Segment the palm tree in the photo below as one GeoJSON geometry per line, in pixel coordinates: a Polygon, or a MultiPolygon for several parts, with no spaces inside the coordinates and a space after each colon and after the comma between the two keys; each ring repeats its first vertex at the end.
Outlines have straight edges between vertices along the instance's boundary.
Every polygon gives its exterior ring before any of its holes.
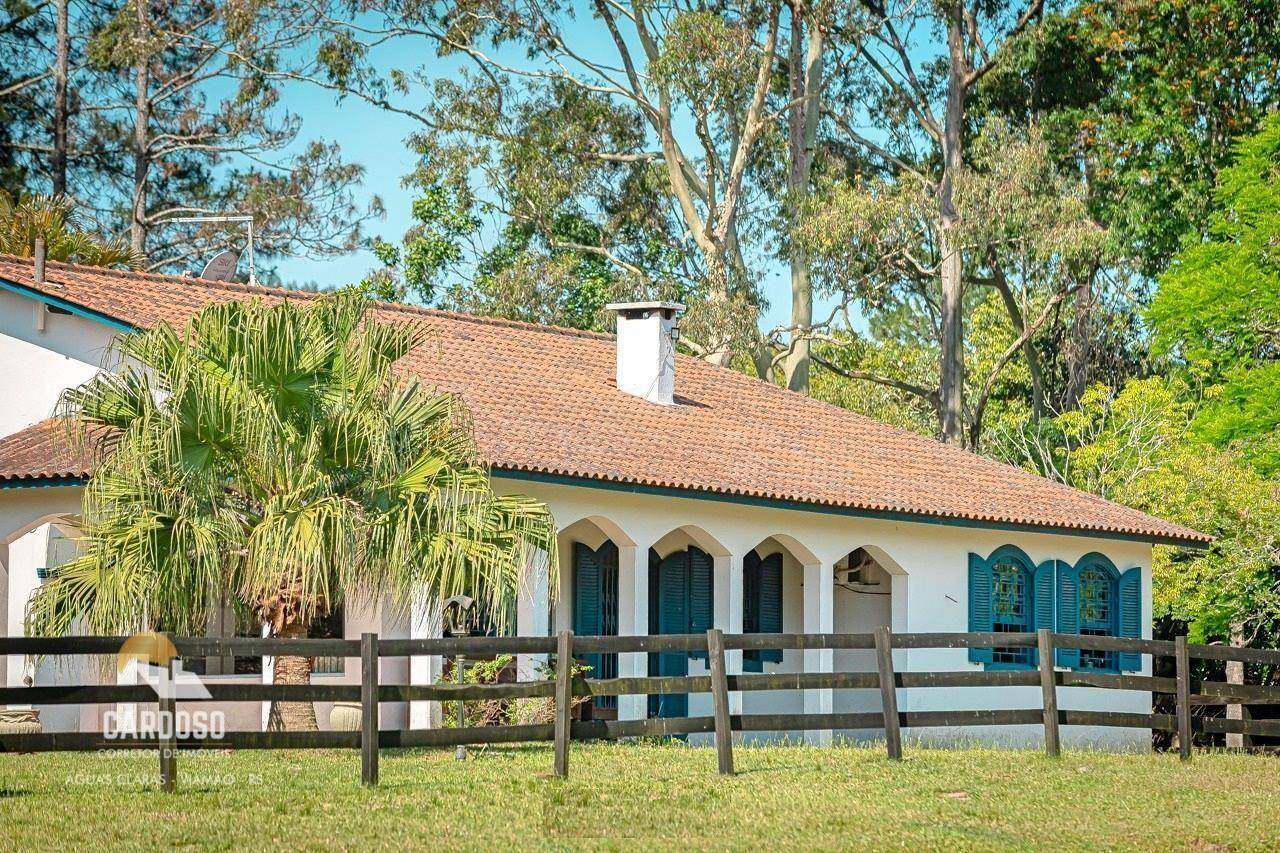
{"type": "MultiPolygon", "coordinates": [[[[64,407],[84,437],[96,436],[100,462],[84,493],[84,556],[62,567],[32,600],[27,621],[32,634],[63,634],[80,625],[92,633],[121,634],[148,628],[200,634],[210,613],[227,595],[281,638],[305,638],[311,623],[345,602],[366,606],[389,599],[397,609],[462,593],[481,597],[501,619],[521,584],[522,567],[541,550],[554,568],[555,526],[546,506],[527,497],[496,495],[473,444],[464,411],[456,397],[428,393],[393,366],[425,337],[416,324],[373,316],[362,296],[341,293],[306,300],[231,302],[206,307],[179,334],[165,325],[126,336],[119,343],[121,367],[64,394],[64,407]]],[[[274,703],[272,728],[316,728],[311,703],[274,703]]],[[[312,672],[310,659],[282,657],[276,660],[274,683],[306,684],[312,672]]]]}
{"type": "Polygon", "coordinates": [[[33,255],[36,238],[45,238],[47,258],[96,266],[137,266],[143,260],[125,241],[104,240],[80,226],[73,201],[63,196],[38,195],[16,198],[0,191],[0,252],[27,257],[33,255]]]}

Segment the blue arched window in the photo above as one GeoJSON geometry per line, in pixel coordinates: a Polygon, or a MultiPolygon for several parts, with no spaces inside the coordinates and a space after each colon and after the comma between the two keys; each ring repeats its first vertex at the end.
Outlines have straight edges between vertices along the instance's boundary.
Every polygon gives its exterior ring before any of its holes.
{"type": "MultiPolygon", "coordinates": [[[[1084,555],[1074,566],[1062,562],[1058,572],[1058,608],[1057,631],[1064,634],[1079,634],[1089,636],[1142,637],[1142,570],[1135,567],[1121,573],[1106,555],[1096,552],[1084,555]]],[[[1140,670],[1142,659],[1140,653],[1061,648],[1058,653],[1058,664],[1072,668],[1114,672],[1140,670]]]]}
{"type": "MultiPolygon", "coordinates": [[[[1117,636],[1116,580],[1106,566],[1091,564],[1079,570],[1079,634],[1091,636],[1117,636]]],[[[1116,670],[1115,654],[1111,652],[1083,649],[1080,655],[1080,665],[1081,669],[1116,670]]]]}
{"type": "MultiPolygon", "coordinates": [[[[972,632],[1027,633],[1042,627],[1052,628],[1053,561],[1037,567],[1025,552],[1015,546],[1005,545],[985,557],[970,553],[969,590],[969,625],[972,632]]],[[[1033,666],[1036,662],[1035,650],[1028,647],[995,647],[969,650],[970,660],[1000,667],[1017,668],[1033,666]]]]}
{"type": "MultiPolygon", "coordinates": [[[[992,586],[992,620],[991,631],[999,633],[1013,633],[1028,632],[1032,630],[1032,575],[1028,567],[1019,559],[1012,557],[1004,557],[991,564],[992,586]]],[[[1001,664],[1030,665],[1031,648],[996,647],[993,651],[993,663],[1001,664]]]]}

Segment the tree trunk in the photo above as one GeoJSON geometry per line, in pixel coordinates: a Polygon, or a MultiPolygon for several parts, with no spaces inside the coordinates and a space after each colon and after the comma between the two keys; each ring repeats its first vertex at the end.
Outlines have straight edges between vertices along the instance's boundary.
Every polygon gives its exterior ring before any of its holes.
{"type": "MultiPolygon", "coordinates": [[[[1003,271],[997,264],[998,260],[992,251],[990,259],[995,287],[1005,306],[1015,335],[1021,338],[1026,328],[1026,320],[1014,294],[1008,283],[1003,271]]],[[[1045,415],[1043,371],[1034,344],[1033,338],[1029,338],[1023,343],[1022,350],[1032,385],[1032,410],[1034,418],[1038,420],[1045,415]]],[[[976,447],[978,443],[978,436],[970,434],[970,444],[976,447]]]]}
{"type": "MultiPolygon", "coordinates": [[[[132,218],[130,228],[130,243],[133,250],[141,255],[145,253],[147,230],[146,207],[150,160],[148,143],[151,105],[150,98],[150,52],[144,49],[135,69],[135,121],[133,145],[133,181],[132,218]]],[[[136,5],[139,41],[144,41],[149,38],[150,23],[149,0],[138,0],[136,5]]]]}
{"type": "Polygon", "coordinates": [[[67,191],[68,104],[69,32],[69,0],[56,0],[56,26],[54,76],[53,150],[51,168],[52,190],[55,196],[64,195],[67,191]]]}
{"type": "Polygon", "coordinates": [[[1096,264],[1084,278],[1075,296],[1071,336],[1067,352],[1067,385],[1063,402],[1064,411],[1077,409],[1088,383],[1088,372],[1092,344],[1093,284],[1097,269],[1096,264]]]}
{"type": "Polygon", "coordinates": [[[964,52],[964,33],[963,10],[959,3],[951,3],[947,9],[949,61],[945,117],[941,140],[943,168],[939,191],[939,239],[941,258],[941,317],[939,386],[940,396],[940,425],[943,441],[959,445],[963,440],[963,383],[964,379],[963,326],[963,262],[961,250],[953,236],[959,218],[954,203],[954,182],[962,164],[962,132],[963,128],[966,63],[964,52]]]}
{"type": "MultiPolygon", "coordinates": [[[[314,731],[318,729],[313,702],[288,702],[274,701],[271,707],[267,728],[271,731],[314,731]]],[[[277,656],[274,663],[273,684],[282,685],[309,685],[312,668],[312,659],[308,657],[290,656],[277,656]]],[[[308,633],[306,623],[294,622],[284,626],[274,636],[287,639],[305,639],[308,633]]]]}
{"type": "MultiPolygon", "coordinates": [[[[1245,678],[1245,664],[1241,661],[1226,661],[1226,680],[1227,684],[1243,685],[1245,678]]],[[[1229,748],[1242,748],[1250,744],[1249,737],[1239,733],[1228,733],[1225,737],[1225,745],[1229,748]]],[[[1246,717],[1244,705],[1239,704],[1227,704],[1226,709],[1226,719],[1231,720],[1242,720],[1246,717]]],[[[1232,626],[1229,642],[1232,647],[1243,647],[1245,643],[1242,626],[1232,626]]]]}
{"type": "MultiPolygon", "coordinates": [[[[793,228],[797,225],[808,194],[821,99],[824,34],[818,21],[808,20],[808,36],[805,35],[806,14],[803,4],[793,4],[789,60],[790,95],[793,102],[789,112],[789,147],[788,198],[793,228]]],[[[812,293],[809,258],[799,246],[792,244],[790,261],[791,283],[791,314],[790,351],[785,368],[787,388],[807,394],[809,390],[811,339],[813,318],[812,293]]]]}

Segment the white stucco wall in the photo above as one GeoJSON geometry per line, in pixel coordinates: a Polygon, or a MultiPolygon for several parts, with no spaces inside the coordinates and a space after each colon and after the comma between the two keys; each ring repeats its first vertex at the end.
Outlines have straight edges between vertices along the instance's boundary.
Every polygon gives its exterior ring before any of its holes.
{"type": "Polygon", "coordinates": [[[51,313],[39,301],[0,290],[0,399],[5,402],[0,408],[0,435],[7,435],[50,416],[63,389],[75,386],[91,378],[108,357],[114,332],[105,325],[73,315],[51,313]]]}
{"type": "MultiPolygon", "coordinates": [[[[886,623],[896,632],[968,632],[968,553],[988,554],[1005,543],[1021,547],[1036,563],[1051,558],[1073,562],[1094,550],[1108,555],[1122,571],[1138,565],[1143,571],[1143,636],[1150,637],[1151,605],[1150,546],[1144,543],[1060,534],[991,530],[943,524],[883,520],[691,498],[664,496],[496,477],[495,484],[500,490],[525,493],[546,501],[563,530],[588,518],[598,528],[617,531],[631,546],[620,550],[643,554],[656,542],[664,549],[686,541],[698,544],[741,572],[741,557],[770,537],[792,544],[784,581],[784,630],[866,632],[886,623]],[[825,587],[836,562],[856,548],[869,546],[893,575],[887,600],[865,601],[836,587],[830,594],[832,614],[804,604],[811,595],[796,595],[812,578],[825,587]]],[[[900,711],[1040,708],[1040,688],[900,689],[900,711]]],[[[1058,693],[1061,708],[1150,712],[1149,694],[1082,688],[1062,688],[1058,693]]],[[[929,741],[979,740],[1032,745],[1043,736],[1038,725],[1012,728],[912,729],[907,736],[929,741]]],[[[964,650],[896,650],[895,665],[901,670],[976,670],[964,650]]],[[[1063,742],[1147,747],[1150,736],[1141,730],[1069,727],[1063,729],[1063,742]]],[[[840,691],[833,697],[810,696],[802,706],[808,712],[879,710],[875,691],[840,691]]],[[[620,559],[620,597],[625,601],[647,597],[647,561],[620,559]]],[[[737,700],[745,713],[800,711],[795,691],[790,694],[746,695],[737,700]]],[[[850,651],[823,667],[820,652],[807,653],[804,669],[871,670],[873,661],[867,652],[850,651]]],[[[553,625],[568,627],[569,572],[562,572],[553,625]]],[[[741,582],[736,583],[737,619],[720,619],[722,592],[717,590],[717,623],[727,630],[741,630],[741,582]]],[[[795,671],[801,667],[800,652],[788,652],[781,664],[766,664],[766,671],[795,671]]],[[[709,698],[694,696],[689,704],[691,714],[710,713],[709,698]]],[[[537,607],[525,607],[521,633],[536,633],[527,627],[537,607]]],[[[620,660],[622,674],[643,674],[644,661],[634,661],[630,673],[620,660]]],[[[691,662],[691,673],[700,671],[701,663],[691,662]]],[[[854,736],[875,736],[869,732],[849,733],[854,736]]],[[[1149,657],[1142,671],[1150,673],[1149,657]]]]}

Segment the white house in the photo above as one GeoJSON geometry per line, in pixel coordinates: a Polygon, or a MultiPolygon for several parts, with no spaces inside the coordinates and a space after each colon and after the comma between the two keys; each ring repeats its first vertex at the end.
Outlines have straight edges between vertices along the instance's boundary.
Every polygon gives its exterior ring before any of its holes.
{"type": "MultiPolygon", "coordinates": [[[[1150,637],[1152,544],[1203,545],[1208,536],[675,352],[679,306],[646,303],[616,306],[618,336],[388,305],[379,309],[385,319],[418,321],[431,332],[429,342],[408,356],[405,364],[429,385],[464,397],[497,488],[535,495],[553,510],[560,532],[559,590],[534,575],[518,607],[518,633],[542,636],[561,628],[604,634],[684,633],[718,626],[729,632],[866,632],[884,624],[899,632],[1024,631],[1046,626],[1061,631],[1150,637]]],[[[51,415],[60,392],[100,370],[114,337],[132,328],[181,323],[204,304],[228,299],[310,299],[305,293],[50,263],[39,281],[30,259],[0,257],[0,634],[21,635],[26,601],[45,574],[72,553],[86,464],[71,453],[51,415]]],[[[878,710],[878,693],[867,690],[814,690],[734,695],[732,702],[742,712],[878,710]]],[[[1040,707],[1038,687],[900,690],[901,710],[1040,707]]],[[[870,652],[730,652],[729,671],[854,671],[875,669],[870,652]]],[[[1012,668],[1032,666],[1031,650],[897,650],[899,670],[1012,668]]],[[[428,636],[436,629],[425,613],[398,616],[349,612],[327,629],[353,637],[372,627],[386,636],[428,636]]],[[[605,676],[700,671],[704,660],[634,654],[591,660],[605,676]]],[[[1149,694],[1066,687],[1059,697],[1064,708],[1150,712],[1149,694]]],[[[1149,659],[1117,654],[1075,653],[1061,656],[1058,665],[1106,671],[1149,669],[1149,659]]],[[[683,696],[650,704],[638,696],[595,711],[624,718],[684,712],[683,696]]],[[[383,681],[430,682],[438,661],[383,662],[383,681]]],[[[22,659],[11,656],[0,671],[9,686],[68,677],[51,665],[33,674],[22,659]]],[[[209,660],[205,678],[267,679],[256,661],[209,660]]],[[[1066,727],[1063,739],[1149,742],[1145,732],[1066,727]]],[[[94,728],[98,708],[67,714],[47,709],[46,727],[94,728]]],[[[1019,730],[968,729],[963,736],[1032,742],[1039,728],[1019,730]]],[[[314,678],[356,681],[355,668],[330,660],[314,678]]],[[[225,635],[258,627],[234,625],[229,612],[211,615],[209,631],[225,635]]],[[[248,705],[232,725],[257,726],[262,709],[248,705]]],[[[410,712],[412,725],[431,725],[430,707],[410,712]]],[[[404,708],[388,708],[383,725],[404,724],[404,708]]],[[[709,696],[687,698],[694,714],[709,710],[709,696]]],[[[914,735],[945,740],[952,732],[912,730],[914,735]]],[[[821,743],[832,733],[807,733],[821,743]]]]}

